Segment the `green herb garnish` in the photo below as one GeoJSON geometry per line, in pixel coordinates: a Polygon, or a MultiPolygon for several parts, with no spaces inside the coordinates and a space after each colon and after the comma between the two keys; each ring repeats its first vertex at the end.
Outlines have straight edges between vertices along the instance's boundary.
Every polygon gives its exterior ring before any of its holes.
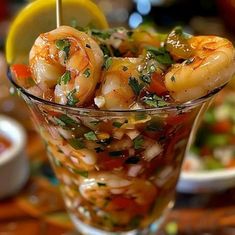
{"type": "Polygon", "coordinates": [[[56,40],[55,44],[56,44],[57,49],[58,49],[65,52],[65,58],[67,61],[69,54],[70,48],[71,44],[70,46],[70,41],[67,39],[59,39],[61,40],[56,40]]]}
{"type": "Polygon", "coordinates": [[[79,99],[75,96],[76,90],[77,89],[74,89],[70,92],[69,93],[67,96],[67,100],[68,98],[67,104],[70,106],[75,106],[79,101],[79,99]]]}
{"type": "Polygon", "coordinates": [[[138,82],[138,80],[134,77],[130,77],[128,83],[129,85],[132,89],[134,93],[138,96],[144,87],[144,84],[138,82]]]}
{"type": "Polygon", "coordinates": [[[71,126],[79,126],[79,125],[75,120],[64,114],[62,114],[58,117],[54,117],[54,119],[59,123],[57,124],[64,126],[66,125],[71,126]]]}
{"type": "Polygon", "coordinates": [[[148,84],[152,83],[151,82],[151,74],[144,74],[140,76],[140,79],[144,82],[148,84]]]}
{"type": "Polygon", "coordinates": [[[57,83],[60,85],[63,83],[65,86],[71,79],[71,75],[69,71],[67,71],[59,78],[57,83]]]}
{"type": "Polygon", "coordinates": [[[143,137],[141,136],[137,136],[133,141],[134,145],[134,148],[137,150],[142,148],[144,141],[143,137]]]}
{"type": "Polygon", "coordinates": [[[97,139],[96,134],[92,131],[85,133],[84,136],[86,139],[92,141],[96,141],[97,139]]]}
{"type": "Polygon", "coordinates": [[[175,82],[176,80],[175,76],[172,76],[171,79],[172,82],[175,82]]]}
{"type": "Polygon", "coordinates": [[[100,48],[102,51],[104,55],[104,57],[111,57],[111,53],[107,45],[105,44],[100,44],[100,48]]]}
{"type": "Polygon", "coordinates": [[[72,169],[72,171],[76,174],[78,174],[85,178],[88,178],[88,171],[85,171],[76,169],[72,169]]]}
{"type": "Polygon", "coordinates": [[[166,65],[170,65],[174,63],[174,62],[171,57],[168,51],[163,47],[159,48],[153,47],[148,47],[146,48],[149,53],[161,64],[166,65]]]}
{"type": "Polygon", "coordinates": [[[107,31],[103,31],[95,29],[92,29],[91,32],[92,35],[99,38],[104,39],[102,40],[109,39],[111,35],[111,32],[107,31]]]}
{"type": "Polygon", "coordinates": [[[74,139],[69,139],[68,142],[74,149],[81,149],[85,147],[84,143],[82,138],[72,138],[74,139]]]}
{"type": "Polygon", "coordinates": [[[90,68],[87,68],[83,73],[83,75],[87,78],[89,78],[91,74],[90,68]]]}
{"type": "Polygon", "coordinates": [[[112,57],[109,57],[105,59],[103,67],[106,69],[104,70],[108,70],[112,64],[112,57]]]}
{"type": "Polygon", "coordinates": [[[124,124],[116,121],[112,123],[113,126],[117,128],[119,128],[124,124]]]}
{"type": "Polygon", "coordinates": [[[142,98],[143,102],[144,102],[151,107],[157,107],[159,108],[167,106],[169,103],[165,101],[161,98],[155,94],[150,94],[147,96],[145,96],[142,98]]]}

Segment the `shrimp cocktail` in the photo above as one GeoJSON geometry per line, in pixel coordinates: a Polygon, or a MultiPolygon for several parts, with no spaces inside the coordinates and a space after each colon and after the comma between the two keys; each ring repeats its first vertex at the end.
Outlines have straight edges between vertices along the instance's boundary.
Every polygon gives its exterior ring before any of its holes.
{"type": "Polygon", "coordinates": [[[234,48],[228,40],[214,36],[193,36],[186,34],[178,26],[167,35],[158,34],[153,29],[141,28],[130,30],[119,28],[100,30],[89,28],[78,29],[68,26],[62,26],[38,36],[30,52],[28,65],[16,64],[11,66],[10,78],[28,104],[37,127],[45,143],[50,161],[58,179],[67,209],[76,227],[81,233],[94,235],[115,234],[131,235],[138,234],[147,234],[157,229],[167,210],[173,206],[175,189],[184,155],[192,127],[202,106],[228,82],[234,73],[234,48]]]}

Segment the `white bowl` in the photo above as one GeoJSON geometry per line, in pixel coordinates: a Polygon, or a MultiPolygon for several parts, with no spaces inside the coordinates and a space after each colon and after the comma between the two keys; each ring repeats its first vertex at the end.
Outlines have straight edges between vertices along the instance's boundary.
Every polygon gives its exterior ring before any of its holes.
{"type": "Polygon", "coordinates": [[[177,190],[178,192],[187,193],[202,193],[215,192],[222,191],[235,186],[235,169],[227,169],[223,170],[205,171],[192,172],[188,172],[182,171],[180,177],[180,179],[177,186],[177,190]]]}
{"type": "Polygon", "coordinates": [[[22,126],[14,120],[4,115],[0,115],[0,134],[8,138],[11,142],[11,146],[2,153],[0,157],[0,199],[10,196],[16,193],[23,187],[27,180],[29,175],[29,165],[24,151],[26,142],[26,135],[24,130],[22,126]]]}

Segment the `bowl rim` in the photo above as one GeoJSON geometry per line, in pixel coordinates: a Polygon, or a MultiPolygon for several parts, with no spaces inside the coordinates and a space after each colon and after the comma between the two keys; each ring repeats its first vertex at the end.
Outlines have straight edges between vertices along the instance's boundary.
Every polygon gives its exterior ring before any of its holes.
{"type": "Polygon", "coordinates": [[[231,168],[233,169],[225,169],[210,171],[195,171],[187,172],[182,170],[180,177],[180,180],[185,181],[190,181],[199,182],[207,180],[218,180],[225,179],[223,180],[229,179],[233,177],[235,177],[235,168],[231,168]]]}
{"type": "MultiPolygon", "coordinates": [[[[22,125],[12,118],[5,115],[0,114],[0,123],[2,120],[6,122],[13,126],[14,130],[19,136],[16,141],[12,137],[14,134],[10,132],[3,132],[4,134],[2,135],[7,137],[6,138],[10,139],[11,143],[12,143],[9,149],[6,149],[2,154],[1,152],[0,161],[0,167],[17,157],[19,157],[21,156],[20,152],[22,152],[26,144],[26,133],[24,129],[22,126],[20,126],[22,125]]],[[[1,126],[0,128],[0,134],[1,132],[1,126]]]]}

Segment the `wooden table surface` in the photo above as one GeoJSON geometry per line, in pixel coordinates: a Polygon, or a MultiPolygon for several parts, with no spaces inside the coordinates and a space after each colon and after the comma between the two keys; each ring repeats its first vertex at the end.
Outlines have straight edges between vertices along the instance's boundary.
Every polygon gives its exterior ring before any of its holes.
{"type": "MultiPolygon", "coordinates": [[[[27,184],[21,192],[9,199],[0,201],[0,235],[72,235],[76,234],[73,230],[73,226],[70,222],[64,210],[63,202],[57,187],[56,186],[56,181],[47,162],[47,157],[40,138],[33,132],[29,132],[27,149],[27,153],[30,159],[31,167],[31,176],[27,184]]],[[[170,212],[166,222],[159,234],[162,235],[220,235],[235,235],[235,189],[231,189],[227,191],[215,194],[193,195],[177,194],[177,198],[175,208],[170,212]],[[166,232],[166,227],[170,224],[177,228],[178,232],[170,234],[166,232]]]]}

